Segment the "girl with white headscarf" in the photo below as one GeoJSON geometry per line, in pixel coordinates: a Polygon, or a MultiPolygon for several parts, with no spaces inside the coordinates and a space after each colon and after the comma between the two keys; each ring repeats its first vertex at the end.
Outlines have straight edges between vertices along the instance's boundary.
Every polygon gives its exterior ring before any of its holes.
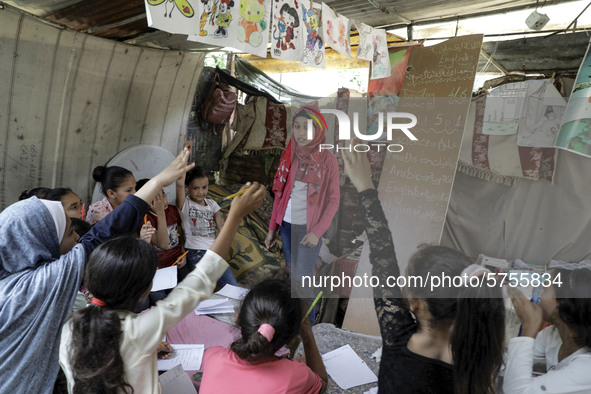
{"type": "Polygon", "coordinates": [[[11,205],[0,214],[0,392],[31,393],[51,393],[59,368],[58,357],[61,328],[72,308],[77,291],[81,283],[87,258],[94,248],[106,240],[136,231],[148,209],[148,204],[162,188],[172,183],[195,165],[186,165],[191,150],[185,149],[172,163],[134,195],[129,195],[123,203],[95,226],[79,240],[60,202],[45,201],[34,197],[11,205]]]}

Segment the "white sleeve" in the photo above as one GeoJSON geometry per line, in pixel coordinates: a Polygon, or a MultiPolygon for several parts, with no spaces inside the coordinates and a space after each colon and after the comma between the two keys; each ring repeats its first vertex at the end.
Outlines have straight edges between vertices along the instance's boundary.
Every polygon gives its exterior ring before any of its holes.
{"type": "Polygon", "coordinates": [[[522,393],[532,393],[531,387],[533,366],[533,359],[534,339],[529,337],[517,337],[511,339],[509,343],[505,373],[503,384],[503,390],[505,394],[522,393]]]}
{"type": "MultiPolygon", "coordinates": [[[[587,354],[576,356],[566,364],[538,377],[532,377],[532,372],[534,351],[534,339],[527,337],[518,337],[510,340],[503,389],[505,394],[555,393],[591,393],[591,357],[587,354]]],[[[549,338],[545,335],[538,334],[535,342],[543,342],[549,338]]]]}
{"type": "Polygon", "coordinates": [[[124,324],[130,324],[125,329],[127,338],[135,344],[140,344],[145,349],[154,349],[169,329],[173,327],[192,311],[201,301],[210,297],[216,285],[217,281],[229,266],[217,253],[208,250],[194,270],[181,282],[171,292],[166,298],[158,302],[155,307],[139,315],[134,319],[126,319],[124,324]]]}

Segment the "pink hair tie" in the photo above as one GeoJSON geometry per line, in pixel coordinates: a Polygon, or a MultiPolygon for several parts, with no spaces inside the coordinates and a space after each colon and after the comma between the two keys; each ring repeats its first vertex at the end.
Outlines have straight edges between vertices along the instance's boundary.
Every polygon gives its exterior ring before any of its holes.
{"type": "Polygon", "coordinates": [[[257,331],[270,342],[272,341],[275,331],[275,330],[270,324],[264,323],[259,327],[257,331]]]}
{"type": "Polygon", "coordinates": [[[103,301],[95,297],[91,300],[92,305],[93,304],[99,306],[106,306],[107,304],[103,301]]]}

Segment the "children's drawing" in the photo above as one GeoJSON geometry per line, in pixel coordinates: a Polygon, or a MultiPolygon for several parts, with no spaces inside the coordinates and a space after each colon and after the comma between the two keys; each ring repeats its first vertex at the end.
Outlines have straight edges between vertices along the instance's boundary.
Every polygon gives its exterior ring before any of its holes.
{"type": "Polygon", "coordinates": [[[215,24],[217,25],[217,29],[214,33],[215,36],[220,36],[224,38],[228,38],[228,29],[231,23],[233,18],[231,13],[231,9],[235,4],[233,0],[220,0],[220,2],[217,15],[216,16],[215,24]]]}
{"type": "Polygon", "coordinates": [[[200,17],[199,30],[199,34],[189,35],[188,40],[206,43],[223,47],[235,47],[235,39],[238,29],[238,22],[240,15],[237,5],[238,0],[201,0],[197,13],[200,17]]]}
{"type": "Polygon", "coordinates": [[[566,100],[549,80],[529,80],[526,100],[524,114],[519,123],[517,143],[518,146],[546,148],[552,148],[560,129],[560,125],[566,109],[566,100]]]}
{"type": "Polygon", "coordinates": [[[324,66],[324,55],[325,51],[324,40],[322,25],[322,16],[321,5],[314,4],[311,9],[306,9],[305,5],[302,2],[302,18],[304,26],[306,30],[306,34],[303,35],[304,43],[301,65],[323,68],[324,66]]]}
{"type": "Polygon", "coordinates": [[[216,15],[217,4],[217,0],[201,0],[202,6],[202,10],[200,19],[199,30],[199,36],[207,36],[208,34],[207,30],[205,30],[205,26],[209,26],[213,27],[216,15]]]}
{"type": "Polygon", "coordinates": [[[288,0],[280,2],[278,1],[273,2],[273,16],[272,35],[271,54],[273,58],[278,58],[286,60],[300,60],[302,55],[302,33],[300,5],[298,0],[288,0]]]}
{"type": "Polygon", "coordinates": [[[586,156],[591,157],[591,61],[590,44],[584,59],[580,66],[566,110],[555,146],[564,149],[586,156]]]}
{"type": "Polygon", "coordinates": [[[195,11],[191,3],[196,0],[189,1],[185,0],[145,0],[146,13],[148,22],[148,26],[172,33],[181,34],[191,34],[195,33],[197,29],[193,18],[195,11]]]}
{"type": "Polygon", "coordinates": [[[374,46],[372,44],[372,37],[371,35],[372,31],[372,27],[364,23],[358,23],[354,22],[359,34],[359,42],[357,50],[357,57],[364,60],[372,61],[373,57],[374,46]]]}
{"type": "Polygon", "coordinates": [[[270,19],[271,7],[271,1],[259,0],[240,0],[240,10],[239,24],[237,32],[237,42],[229,46],[244,50],[244,51],[262,57],[266,57],[268,37],[268,28],[270,19]]]}
{"type": "Polygon", "coordinates": [[[371,62],[371,79],[378,79],[390,77],[390,62],[388,52],[387,40],[386,35],[386,31],[382,29],[372,29],[371,40],[373,51],[371,62]]]}
{"type": "Polygon", "coordinates": [[[341,15],[337,15],[330,7],[323,3],[322,6],[323,31],[326,44],[339,53],[350,58],[351,57],[350,42],[350,27],[351,23],[349,19],[341,15]]]}
{"type": "Polygon", "coordinates": [[[517,82],[500,86],[492,90],[490,95],[486,99],[486,105],[482,130],[482,134],[495,135],[507,135],[516,134],[521,116],[522,118],[527,90],[527,83],[523,82],[517,82]]]}

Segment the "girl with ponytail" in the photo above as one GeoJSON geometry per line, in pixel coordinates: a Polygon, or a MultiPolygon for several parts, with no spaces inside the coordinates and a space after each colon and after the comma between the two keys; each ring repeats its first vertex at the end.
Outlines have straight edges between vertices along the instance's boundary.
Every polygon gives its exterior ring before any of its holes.
{"type": "Polygon", "coordinates": [[[207,251],[199,265],[180,282],[163,301],[158,301],[155,307],[139,315],[132,312],[141,298],[145,298],[151,289],[158,262],[152,246],[135,236],[126,236],[109,241],[98,247],[92,254],[86,266],[85,278],[88,289],[94,296],[91,305],[75,312],[62,329],[59,359],[67,379],[69,393],[132,393],[139,394],[160,392],[156,359],[161,338],[197,306],[201,300],[208,298],[212,293],[218,279],[229,266],[221,256],[227,256],[232,241],[242,219],[261,205],[266,192],[264,187],[254,182],[243,195],[234,198],[225,224],[211,248],[207,251]]]}
{"type": "MultiPolygon", "coordinates": [[[[495,378],[502,363],[504,336],[504,305],[500,287],[471,287],[468,282],[475,276],[487,275],[491,272],[481,266],[471,265],[470,259],[458,251],[442,246],[421,246],[408,263],[406,274],[409,284],[413,284],[410,278],[421,278],[424,284],[430,277],[446,275],[451,278],[458,277],[464,278],[461,283],[445,283],[432,289],[428,286],[421,287],[418,279],[413,287],[381,286],[374,288],[374,301],[380,327],[383,345],[378,381],[379,393],[427,393],[490,394],[494,392],[495,378]]],[[[357,190],[370,248],[370,258],[373,268],[372,274],[385,283],[388,277],[398,278],[400,274],[390,230],[371,178],[369,165],[365,153],[343,151],[345,170],[357,190]]]]}
{"type": "Polygon", "coordinates": [[[203,378],[199,389],[200,394],[241,392],[264,393],[323,393],[326,389],[327,375],[323,362],[316,345],[308,318],[302,323],[302,313],[303,303],[298,298],[292,298],[289,282],[277,280],[265,280],[254,287],[245,298],[237,318],[237,323],[240,328],[242,336],[232,344],[230,350],[219,346],[206,349],[203,360],[203,378]],[[302,340],[307,364],[275,356],[276,352],[288,343],[292,343],[299,334],[302,340]]]}

